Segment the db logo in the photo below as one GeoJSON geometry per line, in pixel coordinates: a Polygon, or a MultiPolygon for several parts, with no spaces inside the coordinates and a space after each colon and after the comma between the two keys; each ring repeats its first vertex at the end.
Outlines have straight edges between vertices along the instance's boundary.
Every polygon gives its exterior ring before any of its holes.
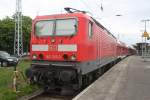
{"type": "Polygon", "coordinates": [[[57,46],[55,45],[50,45],[49,47],[49,51],[57,51],[57,46]]]}

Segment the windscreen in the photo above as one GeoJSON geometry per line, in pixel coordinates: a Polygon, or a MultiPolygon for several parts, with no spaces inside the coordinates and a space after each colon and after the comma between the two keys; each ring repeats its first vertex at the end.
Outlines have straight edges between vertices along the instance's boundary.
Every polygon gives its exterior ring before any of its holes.
{"type": "Polygon", "coordinates": [[[35,32],[37,36],[46,36],[53,35],[54,25],[54,21],[40,21],[36,23],[35,28],[35,32]]]}
{"type": "Polygon", "coordinates": [[[64,20],[57,20],[56,23],[56,35],[59,36],[64,35],[64,36],[68,35],[72,35],[75,34],[76,30],[76,20],[74,19],[66,19],[64,20]]]}
{"type": "Polygon", "coordinates": [[[77,29],[76,30],[77,26],[77,22],[75,18],[74,20],[73,18],[71,19],[64,19],[50,20],[38,21],[35,25],[35,34],[38,36],[53,36],[51,35],[56,36],[64,36],[73,35],[75,34],[77,29]]]}

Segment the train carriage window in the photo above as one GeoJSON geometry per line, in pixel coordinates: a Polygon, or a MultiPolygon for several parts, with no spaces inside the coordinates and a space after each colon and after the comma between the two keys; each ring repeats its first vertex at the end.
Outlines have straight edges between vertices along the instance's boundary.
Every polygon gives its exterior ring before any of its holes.
{"type": "Polygon", "coordinates": [[[38,36],[49,36],[53,35],[54,27],[54,21],[52,20],[48,20],[50,21],[47,20],[45,21],[38,21],[35,25],[35,34],[38,36]]]}
{"type": "Polygon", "coordinates": [[[93,26],[92,22],[89,22],[88,28],[88,32],[89,38],[92,38],[93,33],[92,26],[93,26]]]}
{"type": "Polygon", "coordinates": [[[76,33],[76,29],[77,23],[76,19],[62,19],[60,20],[56,20],[56,31],[55,35],[59,36],[63,36],[74,35],[76,33]]]}

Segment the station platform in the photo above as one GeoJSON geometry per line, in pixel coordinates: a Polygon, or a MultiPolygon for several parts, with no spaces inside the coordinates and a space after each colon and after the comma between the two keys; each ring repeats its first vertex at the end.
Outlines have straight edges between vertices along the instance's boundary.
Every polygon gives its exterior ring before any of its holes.
{"type": "Polygon", "coordinates": [[[92,84],[84,90],[78,95],[74,98],[71,100],[150,100],[150,62],[146,61],[148,62],[143,61],[143,59],[139,56],[129,56],[114,66],[102,76],[92,84]]]}

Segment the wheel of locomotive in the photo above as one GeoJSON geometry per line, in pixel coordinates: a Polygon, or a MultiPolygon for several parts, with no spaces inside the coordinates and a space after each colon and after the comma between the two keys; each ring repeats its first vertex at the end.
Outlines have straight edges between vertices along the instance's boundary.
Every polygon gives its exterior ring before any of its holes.
{"type": "Polygon", "coordinates": [[[88,75],[89,85],[93,80],[93,73],[92,73],[88,75]]]}
{"type": "Polygon", "coordinates": [[[4,61],[1,63],[2,67],[7,67],[8,66],[8,62],[6,61],[4,61]]]}
{"type": "Polygon", "coordinates": [[[93,75],[90,73],[83,76],[83,81],[84,87],[88,86],[93,80],[93,75]]]}
{"type": "Polygon", "coordinates": [[[81,70],[78,76],[79,84],[78,90],[82,88],[83,84],[83,80],[82,82],[83,78],[81,70]]]}
{"type": "Polygon", "coordinates": [[[104,66],[100,68],[102,69],[101,70],[102,74],[106,73],[105,72],[105,66],[104,66]]]}
{"type": "Polygon", "coordinates": [[[75,94],[78,94],[84,87],[83,76],[81,70],[78,75],[78,84],[73,87],[74,91],[75,89],[75,94]]]}
{"type": "Polygon", "coordinates": [[[102,68],[100,68],[94,72],[93,75],[94,79],[96,79],[100,76],[102,75],[102,68]]]}
{"type": "Polygon", "coordinates": [[[83,75],[82,78],[82,88],[85,88],[86,87],[88,82],[87,83],[87,79],[86,75],[83,75]]]}

